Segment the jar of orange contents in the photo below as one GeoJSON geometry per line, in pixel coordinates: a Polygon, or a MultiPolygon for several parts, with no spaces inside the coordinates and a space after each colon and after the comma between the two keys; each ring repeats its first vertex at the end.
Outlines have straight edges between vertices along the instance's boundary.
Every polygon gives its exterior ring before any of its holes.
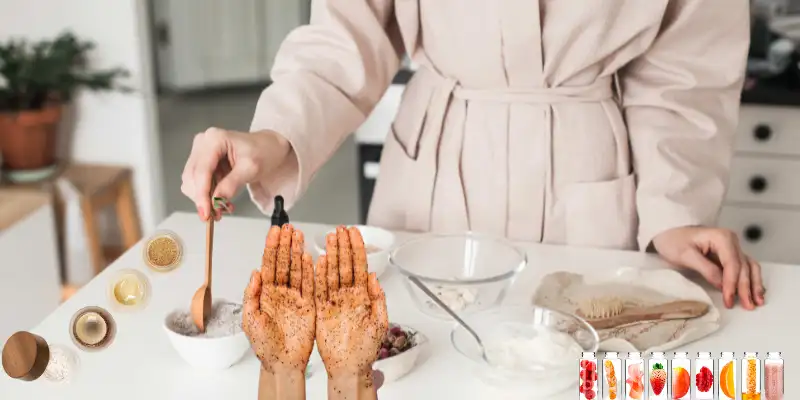
{"type": "Polygon", "coordinates": [[[757,352],[745,352],[745,355],[742,361],[742,400],[761,400],[761,367],[757,352]]]}

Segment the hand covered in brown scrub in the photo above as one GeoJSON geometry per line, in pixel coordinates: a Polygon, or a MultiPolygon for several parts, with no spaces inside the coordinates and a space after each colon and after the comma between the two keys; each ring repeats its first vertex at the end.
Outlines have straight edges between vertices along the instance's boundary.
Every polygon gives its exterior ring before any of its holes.
{"type": "Polygon", "coordinates": [[[371,367],[375,361],[383,338],[388,328],[388,319],[385,296],[375,274],[368,273],[366,252],[363,239],[358,229],[339,226],[335,232],[327,235],[326,254],[318,259],[315,275],[315,294],[317,315],[316,328],[317,346],[329,376],[329,399],[358,398],[372,398],[376,395],[371,367]]]}
{"type": "Polygon", "coordinates": [[[271,398],[299,398],[298,390],[304,397],[305,371],[315,339],[315,317],[313,263],[310,254],[304,252],[304,236],[287,223],[281,228],[274,226],[269,230],[263,255],[261,271],[253,271],[244,299],[243,329],[251,342],[252,347],[262,364],[261,393],[268,391],[271,398]]]}

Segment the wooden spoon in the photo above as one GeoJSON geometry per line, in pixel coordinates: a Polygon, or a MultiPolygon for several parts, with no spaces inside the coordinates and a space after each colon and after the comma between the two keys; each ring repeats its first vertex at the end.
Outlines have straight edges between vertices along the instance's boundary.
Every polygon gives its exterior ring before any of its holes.
{"type": "Polygon", "coordinates": [[[686,300],[681,300],[647,307],[637,307],[624,309],[618,314],[604,318],[591,319],[587,319],[587,322],[596,329],[607,329],[638,322],[660,320],[690,319],[700,317],[704,315],[709,311],[709,304],[700,301],[686,300]]]}
{"type": "Polygon", "coordinates": [[[205,323],[208,319],[212,310],[212,302],[211,285],[213,244],[214,228],[214,219],[212,215],[207,224],[206,249],[205,282],[196,292],[193,297],[191,305],[191,313],[194,323],[202,334],[206,329],[205,323]]]}

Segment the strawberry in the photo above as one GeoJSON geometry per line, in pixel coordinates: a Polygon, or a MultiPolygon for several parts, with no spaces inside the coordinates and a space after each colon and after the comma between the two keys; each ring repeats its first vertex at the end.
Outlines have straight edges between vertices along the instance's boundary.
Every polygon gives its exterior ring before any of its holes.
{"type": "Polygon", "coordinates": [[[661,363],[654,363],[650,376],[650,382],[652,390],[655,395],[659,395],[663,390],[665,386],[666,380],[666,371],[661,363]]]}

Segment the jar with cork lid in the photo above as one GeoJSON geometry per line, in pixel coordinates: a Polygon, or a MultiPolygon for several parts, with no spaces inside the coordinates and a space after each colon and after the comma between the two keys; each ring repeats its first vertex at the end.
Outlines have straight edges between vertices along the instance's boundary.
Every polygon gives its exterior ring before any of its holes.
{"type": "Polygon", "coordinates": [[[29,332],[21,331],[12,335],[5,343],[2,353],[2,364],[5,372],[10,378],[26,381],[36,381],[43,377],[46,381],[60,383],[67,383],[71,381],[79,367],[79,359],[76,353],[64,346],[48,344],[46,340],[40,336],[29,332]]]}

